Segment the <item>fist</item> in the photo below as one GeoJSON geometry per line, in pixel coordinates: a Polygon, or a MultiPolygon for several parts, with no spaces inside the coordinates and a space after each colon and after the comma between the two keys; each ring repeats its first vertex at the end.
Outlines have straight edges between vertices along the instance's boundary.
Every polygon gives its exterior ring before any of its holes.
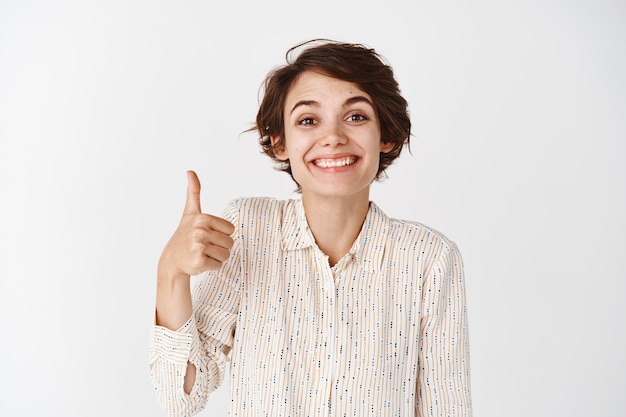
{"type": "Polygon", "coordinates": [[[188,183],[186,201],[184,211],[179,225],[164,249],[158,266],[163,269],[171,276],[185,276],[196,275],[208,270],[215,270],[220,268],[223,262],[228,259],[233,243],[231,236],[235,229],[231,223],[224,219],[201,212],[200,197],[200,183],[195,171],[187,171],[188,183]]]}

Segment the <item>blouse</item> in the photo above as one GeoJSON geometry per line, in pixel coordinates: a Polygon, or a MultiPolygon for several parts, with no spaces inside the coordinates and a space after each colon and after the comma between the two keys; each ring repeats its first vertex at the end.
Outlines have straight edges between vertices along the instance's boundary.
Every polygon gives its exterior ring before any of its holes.
{"type": "Polygon", "coordinates": [[[154,325],[151,345],[150,373],[157,396],[168,416],[192,416],[204,407],[208,396],[223,380],[227,362],[231,378],[229,415],[234,416],[352,416],[459,416],[472,417],[465,282],[462,260],[456,245],[442,234],[419,223],[388,218],[372,201],[360,234],[347,254],[334,267],[329,265],[328,258],[318,247],[308,226],[301,200],[280,200],[265,198],[242,198],[231,202],[223,217],[235,225],[234,242],[230,257],[219,270],[204,273],[192,290],[193,315],[181,328],[174,331],[154,325]],[[190,394],[185,393],[183,387],[188,361],[196,366],[196,379],[190,394]]]}

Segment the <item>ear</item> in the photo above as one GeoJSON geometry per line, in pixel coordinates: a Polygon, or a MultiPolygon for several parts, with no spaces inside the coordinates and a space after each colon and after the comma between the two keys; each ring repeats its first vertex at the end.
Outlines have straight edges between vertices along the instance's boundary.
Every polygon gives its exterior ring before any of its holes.
{"type": "Polygon", "coordinates": [[[284,146],[284,140],[282,144],[278,145],[281,140],[280,136],[275,135],[277,136],[270,136],[271,143],[273,148],[273,152],[276,157],[277,158],[282,161],[285,161],[289,159],[288,154],[284,146]]]}
{"type": "Polygon", "coordinates": [[[381,142],[380,152],[383,153],[387,153],[391,151],[393,149],[394,145],[392,142],[381,142]]]}

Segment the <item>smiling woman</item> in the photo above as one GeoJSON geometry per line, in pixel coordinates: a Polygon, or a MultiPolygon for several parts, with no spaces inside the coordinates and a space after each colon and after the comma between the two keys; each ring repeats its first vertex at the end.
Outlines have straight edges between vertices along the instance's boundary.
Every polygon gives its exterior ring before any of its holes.
{"type": "MultiPolygon", "coordinates": [[[[261,145],[266,154],[275,159],[274,150],[282,145],[285,135],[287,111],[286,100],[294,83],[306,72],[313,72],[350,83],[367,97],[351,97],[346,104],[365,99],[375,111],[381,129],[380,133],[383,143],[393,143],[394,147],[380,156],[380,164],[376,178],[399,156],[403,148],[410,141],[411,123],[407,109],[407,102],[400,93],[398,84],[394,77],[392,68],[373,50],[361,45],[349,45],[333,42],[311,41],[304,44],[295,46],[286,53],[289,64],[279,68],[269,74],[265,82],[265,94],[257,115],[256,125],[260,138],[261,145]],[[297,58],[292,60],[294,53],[297,58]]],[[[290,173],[289,161],[285,161],[282,169],[290,173]]]]}
{"type": "Polygon", "coordinates": [[[393,149],[393,143],[382,143],[380,124],[370,96],[351,83],[308,70],[298,77],[286,96],[284,137],[272,136],[274,154],[279,160],[288,162],[294,179],[302,191],[305,208],[324,204],[330,198],[337,203],[343,199],[345,205],[367,206],[369,199],[369,186],[378,173],[380,155],[393,149]]]}
{"type": "Polygon", "coordinates": [[[158,266],[156,316],[150,363],[153,383],[164,409],[171,416],[187,416],[202,410],[210,393],[222,383],[226,362],[231,361],[231,414],[243,416],[263,415],[306,416],[339,415],[376,416],[471,416],[468,333],[463,266],[457,246],[439,232],[419,223],[388,218],[370,199],[370,187],[409,142],[410,126],[406,101],[401,96],[391,68],[373,50],[361,45],[330,42],[306,44],[295,60],[268,75],[264,99],[256,118],[262,149],[292,176],[302,195],[300,199],[243,198],[230,202],[222,218],[202,213],[200,205],[200,183],[194,172],[189,171],[186,206],[179,226],[164,249],[158,266]],[[196,287],[190,288],[190,276],[203,274],[196,287]]]}

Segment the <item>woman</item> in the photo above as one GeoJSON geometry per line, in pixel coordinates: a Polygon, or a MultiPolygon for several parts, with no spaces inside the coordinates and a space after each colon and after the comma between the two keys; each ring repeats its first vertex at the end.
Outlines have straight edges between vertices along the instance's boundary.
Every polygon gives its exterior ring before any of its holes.
{"type": "Polygon", "coordinates": [[[464,281],[461,257],[454,243],[438,232],[419,223],[390,219],[369,198],[370,186],[400,154],[410,137],[410,119],[392,70],[375,51],[360,45],[331,42],[312,42],[291,49],[299,55],[268,75],[256,125],[263,150],[293,177],[303,198],[285,201],[263,198],[241,198],[230,203],[222,219],[200,212],[200,184],[195,173],[189,171],[187,200],[181,223],[163,251],[158,267],[156,317],[150,365],[157,396],[169,416],[190,416],[203,408],[209,393],[221,384],[226,363],[231,361],[231,416],[333,416],[470,416],[469,357],[464,281]],[[190,275],[204,274],[196,287],[190,291],[190,275]]]}

